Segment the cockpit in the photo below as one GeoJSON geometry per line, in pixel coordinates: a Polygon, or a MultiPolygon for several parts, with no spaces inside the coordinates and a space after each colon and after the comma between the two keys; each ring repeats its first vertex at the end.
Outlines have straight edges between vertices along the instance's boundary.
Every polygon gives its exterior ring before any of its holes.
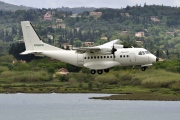
{"type": "Polygon", "coordinates": [[[150,54],[150,52],[148,51],[141,51],[137,54],[140,55],[150,54]]]}

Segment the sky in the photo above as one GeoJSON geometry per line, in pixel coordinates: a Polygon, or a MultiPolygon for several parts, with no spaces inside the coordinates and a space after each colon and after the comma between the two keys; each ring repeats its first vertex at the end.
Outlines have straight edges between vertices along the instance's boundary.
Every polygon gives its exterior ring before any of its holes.
{"type": "Polygon", "coordinates": [[[76,7],[94,7],[98,8],[102,7],[115,8],[125,8],[127,6],[132,6],[139,5],[144,6],[145,2],[147,6],[148,5],[160,5],[169,6],[180,7],[180,0],[93,0],[95,1],[91,0],[0,0],[1,1],[12,4],[18,5],[22,5],[30,7],[41,8],[51,8],[66,7],[71,7],[69,8],[76,7]]]}

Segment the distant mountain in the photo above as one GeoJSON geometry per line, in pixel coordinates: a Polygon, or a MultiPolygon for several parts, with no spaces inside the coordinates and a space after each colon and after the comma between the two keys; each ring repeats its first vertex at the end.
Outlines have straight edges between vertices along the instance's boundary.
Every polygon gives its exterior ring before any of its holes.
{"type": "Polygon", "coordinates": [[[11,11],[22,10],[24,10],[35,9],[31,7],[21,6],[23,5],[20,6],[7,3],[0,1],[0,10],[11,11]]]}
{"type": "Polygon", "coordinates": [[[85,11],[87,11],[91,12],[97,9],[98,8],[90,7],[81,7],[71,8],[67,7],[63,7],[61,8],[57,8],[57,10],[61,11],[65,11],[72,12],[74,14],[79,14],[85,11]]]}

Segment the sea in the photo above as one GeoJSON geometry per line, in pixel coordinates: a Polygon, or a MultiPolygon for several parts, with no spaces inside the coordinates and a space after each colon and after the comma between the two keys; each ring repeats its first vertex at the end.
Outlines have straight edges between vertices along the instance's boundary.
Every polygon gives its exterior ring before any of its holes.
{"type": "Polygon", "coordinates": [[[123,100],[106,100],[88,99],[92,97],[97,97],[110,96],[110,94],[59,94],[55,93],[47,94],[28,94],[19,93],[15,94],[0,94],[0,120],[180,120],[180,101],[145,101],[123,100]]]}

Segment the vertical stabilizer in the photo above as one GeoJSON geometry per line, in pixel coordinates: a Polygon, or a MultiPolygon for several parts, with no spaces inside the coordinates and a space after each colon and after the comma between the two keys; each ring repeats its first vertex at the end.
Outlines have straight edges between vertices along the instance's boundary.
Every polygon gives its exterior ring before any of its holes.
{"type": "Polygon", "coordinates": [[[26,51],[22,53],[26,54],[36,52],[41,52],[49,50],[51,51],[54,50],[61,50],[61,49],[50,45],[42,42],[42,41],[37,34],[33,27],[29,21],[22,21],[21,24],[23,34],[26,50],[26,51]]]}

